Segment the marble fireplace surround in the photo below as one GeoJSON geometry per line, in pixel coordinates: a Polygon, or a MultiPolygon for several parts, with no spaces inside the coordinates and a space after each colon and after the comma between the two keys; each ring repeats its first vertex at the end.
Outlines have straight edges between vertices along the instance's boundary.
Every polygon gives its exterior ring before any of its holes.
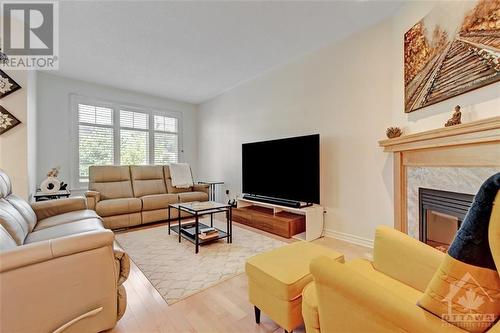
{"type": "Polygon", "coordinates": [[[385,151],[393,154],[394,192],[394,228],[419,239],[418,195],[418,188],[423,187],[455,192],[475,194],[483,181],[494,173],[500,171],[500,117],[494,117],[478,121],[404,136],[398,138],[378,141],[385,151]]]}
{"type": "Polygon", "coordinates": [[[414,238],[419,239],[419,188],[424,188],[470,194],[475,195],[485,179],[500,171],[500,167],[421,167],[410,166],[407,169],[407,233],[414,238]]]}

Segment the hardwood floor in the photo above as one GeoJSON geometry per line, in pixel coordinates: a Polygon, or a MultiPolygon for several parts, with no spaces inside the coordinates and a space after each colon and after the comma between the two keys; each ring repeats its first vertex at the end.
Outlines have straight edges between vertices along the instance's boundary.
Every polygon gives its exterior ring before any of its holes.
{"type": "MultiPolygon", "coordinates": [[[[143,333],[156,332],[177,332],[230,333],[239,332],[268,333],[273,332],[278,333],[285,332],[263,313],[260,325],[255,324],[253,306],[248,302],[247,287],[247,279],[245,274],[238,275],[171,305],[167,304],[156,290],[132,261],[129,278],[124,284],[127,291],[128,303],[125,315],[109,333],[139,332],[143,333]]],[[[332,248],[343,253],[348,260],[359,257],[371,258],[371,249],[330,238],[324,237],[313,242],[332,248]]],[[[289,242],[294,240],[289,240],[260,231],[257,231],[269,236],[289,242]]],[[[293,332],[305,332],[302,327],[293,332]]],[[[238,224],[242,228],[249,228],[243,225],[238,224]]]]}

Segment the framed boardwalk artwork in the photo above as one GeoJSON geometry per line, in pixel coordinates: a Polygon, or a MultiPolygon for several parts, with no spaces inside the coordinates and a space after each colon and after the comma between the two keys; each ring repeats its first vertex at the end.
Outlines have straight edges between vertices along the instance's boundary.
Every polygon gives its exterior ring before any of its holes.
{"type": "Polygon", "coordinates": [[[480,0],[476,1],[449,1],[438,3],[430,13],[404,34],[404,73],[405,95],[405,112],[410,112],[498,81],[500,80],[500,0],[480,0]]]}

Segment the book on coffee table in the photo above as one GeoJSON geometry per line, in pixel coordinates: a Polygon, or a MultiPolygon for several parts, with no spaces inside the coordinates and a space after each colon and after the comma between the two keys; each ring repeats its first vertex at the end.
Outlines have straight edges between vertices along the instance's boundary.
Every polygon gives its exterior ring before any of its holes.
{"type": "Polygon", "coordinates": [[[199,237],[200,240],[207,240],[217,238],[219,237],[219,233],[217,232],[213,232],[215,233],[206,234],[202,234],[200,233],[198,237],[199,237]]]}
{"type": "Polygon", "coordinates": [[[213,227],[205,227],[207,228],[202,228],[198,231],[203,234],[208,234],[212,233],[217,232],[217,229],[213,227]]]}
{"type": "MultiPolygon", "coordinates": [[[[198,237],[200,240],[204,240],[213,239],[219,237],[219,233],[218,230],[212,227],[209,227],[205,228],[200,228],[198,237]]],[[[182,228],[181,231],[182,232],[187,235],[193,238],[195,237],[195,227],[190,227],[186,228],[182,228]]]]}

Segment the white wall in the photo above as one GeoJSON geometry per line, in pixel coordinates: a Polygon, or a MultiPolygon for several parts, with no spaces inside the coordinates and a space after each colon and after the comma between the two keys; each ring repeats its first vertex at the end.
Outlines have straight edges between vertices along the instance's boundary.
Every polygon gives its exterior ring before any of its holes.
{"type": "Polygon", "coordinates": [[[0,104],[8,111],[21,121],[22,123],[0,136],[0,144],[1,148],[0,161],[0,166],[9,176],[12,182],[13,192],[24,198],[28,198],[28,185],[27,158],[27,138],[28,128],[27,124],[28,120],[27,105],[27,91],[26,87],[28,80],[28,76],[26,71],[5,71],[9,76],[19,84],[22,88],[0,100],[0,104]]]}
{"type": "Polygon", "coordinates": [[[72,111],[70,105],[70,95],[75,94],[114,102],[151,107],[163,110],[177,111],[182,113],[182,135],[183,151],[180,155],[180,160],[190,163],[193,167],[193,172],[196,176],[197,154],[197,140],[196,129],[197,113],[195,105],[142,94],[110,87],[61,77],[45,73],[39,73],[37,78],[38,94],[38,115],[37,124],[38,130],[37,179],[39,184],[46,177],[46,173],[53,167],[57,166],[61,167],[59,178],[67,183],[71,181],[72,151],[72,141],[70,136],[71,128],[72,111]]]}
{"type": "Polygon", "coordinates": [[[386,21],[372,28],[370,34],[359,33],[341,42],[323,49],[291,64],[278,68],[232,90],[199,107],[199,150],[200,172],[203,177],[221,179],[225,181],[233,197],[241,193],[241,143],[305,134],[321,133],[321,204],[328,210],[325,216],[326,228],[337,233],[347,233],[363,238],[372,238],[372,226],[392,223],[392,208],[391,165],[376,143],[382,137],[386,126],[391,123],[391,90],[393,65],[385,59],[392,40],[386,34],[391,31],[391,21],[386,21]]]}
{"type": "Polygon", "coordinates": [[[287,65],[270,71],[223,94],[199,106],[199,130],[198,143],[200,176],[212,179],[224,179],[233,198],[241,193],[241,143],[311,133],[321,133],[321,204],[328,210],[325,216],[326,230],[331,235],[368,244],[372,238],[375,227],[380,224],[393,225],[393,203],[392,156],[382,151],[377,142],[385,137],[385,129],[393,125],[400,126],[408,133],[441,127],[450,116],[456,103],[463,106],[463,121],[469,121],[500,114],[500,84],[492,85],[409,114],[404,114],[403,57],[403,34],[431,9],[433,4],[429,2],[407,2],[394,17],[287,65]]]}
{"type": "Polygon", "coordinates": [[[0,136],[0,167],[10,176],[14,193],[25,199],[30,199],[35,190],[32,170],[36,168],[34,145],[36,108],[34,104],[30,103],[29,99],[33,97],[35,86],[35,79],[36,75],[33,71],[16,70],[4,71],[23,88],[7,96],[0,100],[0,104],[8,111],[21,121],[22,123],[0,136]]]}
{"type": "Polygon", "coordinates": [[[37,181],[37,112],[37,83],[38,71],[28,71],[28,80],[29,84],[27,92],[27,114],[28,118],[27,131],[28,131],[27,144],[28,185],[29,199],[32,199],[32,195],[35,193],[39,183],[37,181]]]}

